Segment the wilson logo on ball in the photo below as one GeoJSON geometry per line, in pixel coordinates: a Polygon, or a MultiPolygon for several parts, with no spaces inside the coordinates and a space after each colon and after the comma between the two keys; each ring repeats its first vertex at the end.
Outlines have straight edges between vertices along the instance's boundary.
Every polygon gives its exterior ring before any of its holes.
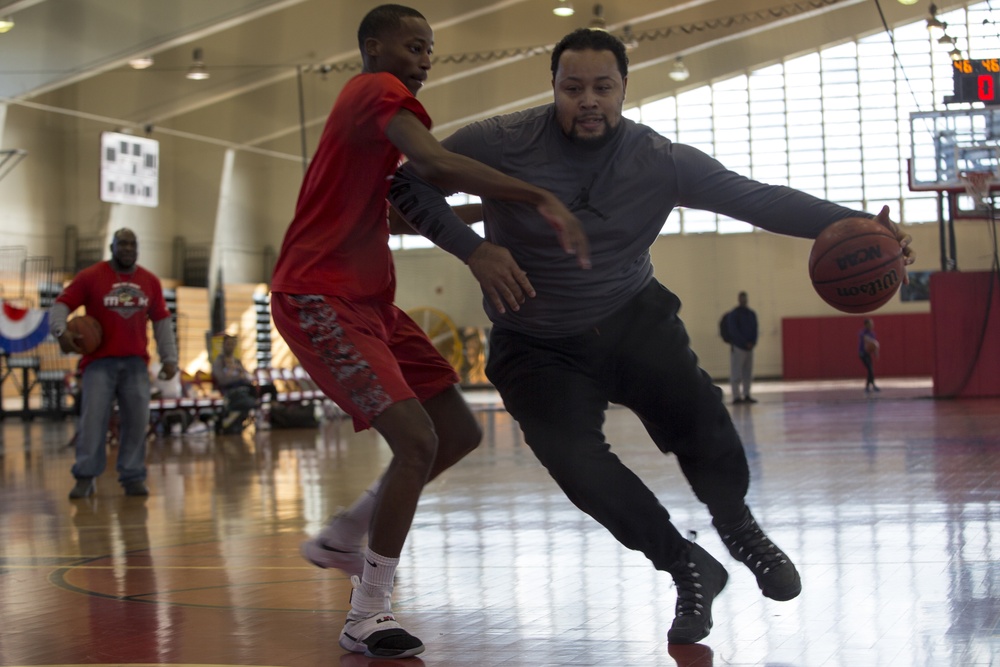
{"type": "Polygon", "coordinates": [[[898,286],[900,281],[897,271],[893,269],[882,277],[860,285],[836,288],[837,295],[841,297],[855,297],[864,295],[873,296],[880,295],[887,291],[894,292],[898,286]]]}
{"type": "Polygon", "coordinates": [[[895,295],[905,275],[903,251],[893,231],[873,218],[845,218],[825,228],[814,242],[809,261],[809,273],[814,289],[824,301],[840,311],[850,313],[863,313],[872,311],[883,305],[895,295]]]}

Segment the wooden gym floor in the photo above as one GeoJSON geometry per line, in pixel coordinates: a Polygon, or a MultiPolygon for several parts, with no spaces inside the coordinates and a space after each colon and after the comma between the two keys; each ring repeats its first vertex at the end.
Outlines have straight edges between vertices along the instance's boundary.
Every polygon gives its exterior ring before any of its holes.
{"type": "Polygon", "coordinates": [[[396,614],[428,647],[421,657],[397,663],[344,653],[336,644],[348,604],[349,584],[341,572],[319,570],[298,557],[299,542],[366,487],[387,462],[388,450],[372,433],[354,434],[346,421],[327,422],[320,429],[162,438],[149,443],[150,498],[125,498],[110,471],[100,478],[96,498],[69,502],[72,423],[6,419],[0,426],[0,665],[176,665],[513,667],[607,665],[650,666],[890,667],[1000,665],[1000,399],[934,401],[929,381],[884,381],[881,393],[866,397],[858,383],[756,384],[759,405],[731,408],[747,450],[753,475],[749,503],[766,532],[797,562],[805,586],[800,598],[782,604],[761,597],[748,570],[730,558],[670,457],[660,456],[630,412],[609,410],[606,431],[616,450],[658,493],[682,531],[697,530],[699,542],[728,566],[731,583],[715,603],[715,629],[703,643],[683,648],[666,644],[675,599],[671,579],[622,546],[567,501],[524,445],[514,424],[489,393],[471,394],[486,434],[481,448],[427,489],[404,554],[396,588],[396,614]]]}

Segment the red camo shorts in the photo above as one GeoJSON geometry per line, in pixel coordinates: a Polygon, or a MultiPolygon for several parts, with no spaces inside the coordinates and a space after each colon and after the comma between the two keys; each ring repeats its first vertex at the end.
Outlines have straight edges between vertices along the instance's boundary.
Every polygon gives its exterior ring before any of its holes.
{"type": "Polygon", "coordinates": [[[443,358],[417,324],[394,304],[382,302],[358,302],[332,296],[272,293],[271,310],[275,325],[304,369],[328,397],[352,417],[356,432],[369,428],[372,421],[393,404],[414,397],[421,403],[459,382],[459,377],[449,362],[443,358]]]}

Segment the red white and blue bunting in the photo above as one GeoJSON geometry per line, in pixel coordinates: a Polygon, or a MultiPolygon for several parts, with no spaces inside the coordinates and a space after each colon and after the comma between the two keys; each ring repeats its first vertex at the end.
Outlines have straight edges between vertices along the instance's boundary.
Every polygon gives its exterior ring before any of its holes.
{"type": "Polygon", "coordinates": [[[5,354],[11,354],[30,350],[38,346],[49,334],[48,314],[47,310],[22,308],[7,300],[0,300],[0,349],[5,354]]]}

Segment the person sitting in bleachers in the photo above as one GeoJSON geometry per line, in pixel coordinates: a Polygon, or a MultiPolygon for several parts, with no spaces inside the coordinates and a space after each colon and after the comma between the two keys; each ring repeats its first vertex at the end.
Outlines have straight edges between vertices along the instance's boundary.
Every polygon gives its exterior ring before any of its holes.
{"type": "Polygon", "coordinates": [[[226,333],[223,338],[222,350],[212,363],[213,382],[225,400],[224,415],[219,428],[222,433],[239,433],[250,413],[257,405],[257,390],[253,382],[253,378],[235,354],[238,338],[226,333]]]}

